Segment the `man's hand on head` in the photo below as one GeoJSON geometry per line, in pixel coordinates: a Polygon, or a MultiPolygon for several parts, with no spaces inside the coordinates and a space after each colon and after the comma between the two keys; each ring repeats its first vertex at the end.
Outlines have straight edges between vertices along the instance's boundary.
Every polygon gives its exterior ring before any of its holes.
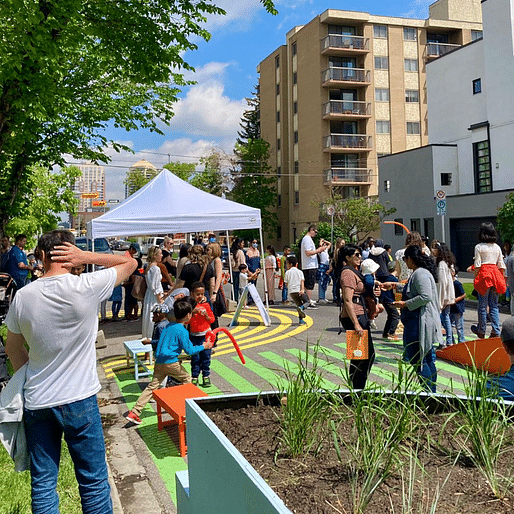
{"type": "Polygon", "coordinates": [[[59,262],[63,263],[63,267],[70,268],[84,264],[87,264],[87,252],[83,251],[76,246],[68,242],[63,242],[62,245],[55,246],[51,253],[51,260],[55,262],[59,262]]]}

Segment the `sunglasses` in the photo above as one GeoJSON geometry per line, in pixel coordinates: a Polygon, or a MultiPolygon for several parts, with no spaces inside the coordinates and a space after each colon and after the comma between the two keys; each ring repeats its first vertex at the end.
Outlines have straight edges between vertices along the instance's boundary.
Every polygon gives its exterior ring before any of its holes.
{"type": "Polygon", "coordinates": [[[362,254],[357,252],[352,255],[355,257],[360,257],[358,258],[362,257],[362,254]]]}

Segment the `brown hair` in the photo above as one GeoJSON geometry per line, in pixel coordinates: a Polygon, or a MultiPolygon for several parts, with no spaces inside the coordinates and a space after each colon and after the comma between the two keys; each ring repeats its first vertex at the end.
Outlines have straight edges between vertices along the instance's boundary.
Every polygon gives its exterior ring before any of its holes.
{"type": "Polygon", "coordinates": [[[207,256],[205,254],[203,245],[195,245],[190,248],[188,255],[189,259],[192,263],[197,263],[204,267],[208,262],[207,256]]]}
{"type": "Polygon", "coordinates": [[[406,247],[411,246],[418,246],[423,249],[423,242],[420,233],[416,231],[411,231],[406,237],[405,245],[406,247]]]}
{"type": "Polygon", "coordinates": [[[213,260],[216,258],[220,258],[222,254],[221,246],[217,243],[208,243],[206,247],[206,253],[209,249],[211,251],[213,260]]]}

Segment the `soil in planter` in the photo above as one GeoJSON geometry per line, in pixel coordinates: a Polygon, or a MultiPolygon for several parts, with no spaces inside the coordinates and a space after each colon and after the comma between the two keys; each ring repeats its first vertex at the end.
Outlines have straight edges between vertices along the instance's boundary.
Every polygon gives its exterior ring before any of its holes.
{"type": "MultiPolygon", "coordinates": [[[[352,502],[353,493],[344,451],[340,462],[330,438],[326,439],[319,454],[315,456],[308,455],[295,459],[286,458],[280,448],[280,430],[277,417],[280,413],[280,407],[259,406],[240,409],[209,412],[209,416],[284,502],[294,514],[323,514],[354,513],[352,502]]],[[[514,510],[514,486],[508,489],[501,500],[494,496],[483,475],[468,459],[461,457],[455,462],[458,448],[452,435],[458,426],[459,420],[456,416],[447,424],[446,433],[440,438],[441,429],[448,417],[443,415],[432,415],[426,420],[416,455],[425,472],[418,467],[414,476],[413,499],[407,508],[410,464],[408,456],[378,488],[364,512],[368,514],[422,514],[429,512],[435,495],[440,494],[435,512],[447,514],[512,514],[514,510]]],[[[514,463],[513,432],[506,436],[506,451],[499,457],[497,470],[499,474],[512,479],[514,475],[514,463]]],[[[350,437],[352,422],[351,418],[340,427],[340,437],[350,437]]]]}

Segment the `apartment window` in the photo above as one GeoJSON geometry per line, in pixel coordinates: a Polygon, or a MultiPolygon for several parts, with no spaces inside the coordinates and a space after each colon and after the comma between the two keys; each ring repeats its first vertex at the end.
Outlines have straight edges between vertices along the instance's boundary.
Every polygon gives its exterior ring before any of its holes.
{"type": "Polygon", "coordinates": [[[483,193],[492,191],[492,179],[490,155],[489,141],[484,141],[473,144],[474,171],[475,175],[475,189],[477,193],[483,193]]]}
{"type": "Polygon", "coordinates": [[[374,65],[375,69],[379,69],[386,70],[388,69],[388,57],[379,56],[374,58],[374,65]]]}
{"type": "MultiPolygon", "coordinates": [[[[400,226],[396,224],[393,226],[395,227],[394,230],[395,235],[403,236],[403,228],[400,226]]],[[[398,218],[393,221],[396,221],[398,223],[404,224],[403,223],[403,218],[398,218]]]]}
{"type": "Polygon", "coordinates": [[[385,180],[384,183],[384,190],[385,192],[389,192],[391,188],[391,181],[389,180],[385,180]]]}
{"type": "Polygon", "coordinates": [[[374,25],[373,30],[374,39],[375,38],[387,38],[387,26],[383,25],[374,25]]]}
{"type": "Polygon", "coordinates": [[[280,84],[276,84],[276,95],[279,95],[280,93],[280,84]]]}
{"type": "Polygon", "coordinates": [[[293,75],[293,84],[297,84],[297,72],[294,72],[293,75]]]}
{"type": "Polygon", "coordinates": [[[278,225],[277,228],[277,239],[282,239],[282,230],[281,225],[278,225]]]}
{"type": "Polygon", "coordinates": [[[380,102],[388,102],[389,100],[389,89],[387,88],[376,88],[375,91],[375,101],[380,102]]]}
{"type": "Polygon", "coordinates": [[[483,37],[483,31],[479,30],[471,30],[471,37],[472,41],[473,41],[484,38],[483,37]]]}
{"type": "Polygon", "coordinates": [[[403,30],[404,36],[404,40],[412,41],[416,41],[417,39],[417,32],[415,28],[409,28],[405,27],[403,30]]]}
{"type": "Polygon", "coordinates": [[[280,207],[281,207],[281,196],[282,195],[278,194],[277,199],[277,206],[280,207]]]}
{"type": "Polygon", "coordinates": [[[294,131],[294,144],[297,144],[298,142],[298,131],[294,131]]]}
{"type": "Polygon", "coordinates": [[[299,102],[295,101],[293,103],[293,114],[297,114],[298,112],[298,103],[299,102]]]}
{"type": "Polygon", "coordinates": [[[441,186],[450,186],[452,183],[452,174],[450,173],[441,173],[440,176],[441,186]]]}
{"type": "Polygon", "coordinates": [[[276,122],[279,123],[280,121],[280,111],[277,111],[276,114],[276,122]]]}
{"type": "Polygon", "coordinates": [[[408,103],[419,103],[419,90],[406,90],[405,93],[405,101],[408,103]]]}
{"type": "Polygon", "coordinates": [[[279,68],[280,64],[280,57],[277,55],[275,58],[275,62],[276,68],[279,68]]]}
{"type": "Polygon", "coordinates": [[[420,133],[420,123],[418,122],[407,122],[407,134],[415,135],[419,135],[420,133]]]}
{"type": "Polygon", "coordinates": [[[297,54],[297,42],[293,42],[292,45],[291,50],[292,48],[292,56],[298,55],[297,54]]]}
{"type": "Polygon", "coordinates": [[[386,120],[377,120],[376,123],[376,133],[379,134],[389,134],[390,132],[390,121],[386,120]]]}
{"type": "Polygon", "coordinates": [[[411,231],[421,232],[421,220],[419,219],[411,219],[410,222],[411,227],[411,231]]]}
{"type": "Polygon", "coordinates": [[[418,61],[415,59],[404,59],[404,63],[405,71],[412,72],[418,72],[418,61]]]}
{"type": "Polygon", "coordinates": [[[281,140],[279,139],[277,139],[277,151],[280,151],[281,147],[281,140]]]}
{"type": "Polygon", "coordinates": [[[295,204],[299,204],[300,203],[299,200],[299,191],[295,191],[295,204]]]}
{"type": "Polygon", "coordinates": [[[299,163],[300,162],[296,161],[294,163],[294,172],[295,174],[299,174],[299,163]]]}
{"type": "Polygon", "coordinates": [[[473,94],[481,93],[481,78],[479,78],[474,80],[473,79],[472,85],[473,83],[473,94]]]}

